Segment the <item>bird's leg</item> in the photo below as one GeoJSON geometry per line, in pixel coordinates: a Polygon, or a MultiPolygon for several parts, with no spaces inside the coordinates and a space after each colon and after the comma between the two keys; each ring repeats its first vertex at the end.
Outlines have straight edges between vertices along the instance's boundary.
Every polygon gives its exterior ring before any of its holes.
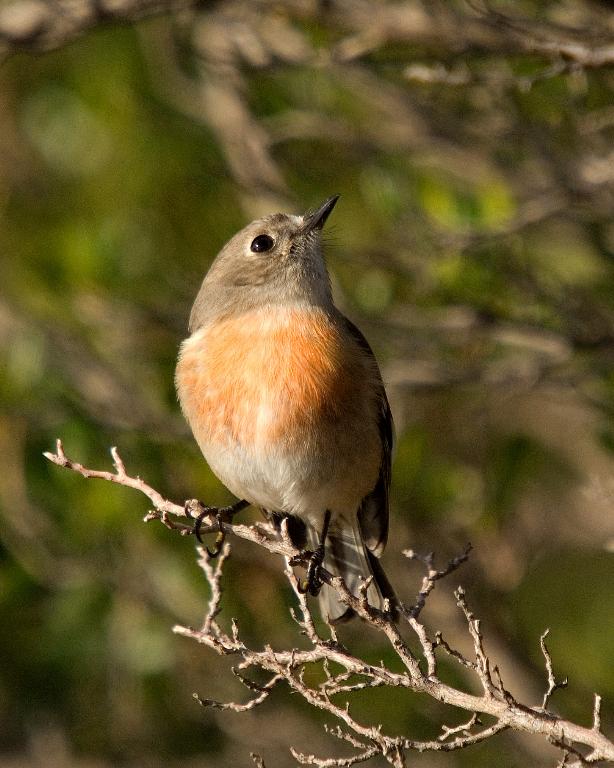
{"type": "Polygon", "coordinates": [[[202,523],[205,517],[212,516],[216,519],[219,530],[215,540],[213,550],[206,547],[207,552],[210,557],[214,558],[218,556],[221,550],[226,537],[226,534],[223,528],[223,524],[232,522],[234,515],[249,505],[249,502],[245,500],[240,500],[231,505],[224,507],[210,507],[197,500],[190,500],[185,503],[184,508],[187,516],[195,520],[192,532],[196,537],[198,541],[203,544],[200,531],[202,523]]]}
{"type": "Polygon", "coordinates": [[[330,510],[326,510],[318,547],[314,551],[310,553],[307,569],[307,573],[306,578],[298,583],[298,590],[303,594],[308,593],[313,596],[317,596],[321,589],[323,583],[321,577],[320,571],[325,555],[325,543],[331,518],[331,514],[330,510]]]}

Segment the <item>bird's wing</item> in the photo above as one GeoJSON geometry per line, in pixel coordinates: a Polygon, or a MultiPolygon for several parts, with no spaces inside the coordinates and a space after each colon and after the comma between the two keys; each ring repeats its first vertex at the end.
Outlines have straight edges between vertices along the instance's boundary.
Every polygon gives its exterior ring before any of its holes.
{"type": "Polygon", "coordinates": [[[369,551],[379,557],[383,551],[387,540],[389,515],[389,493],[391,478],[391,468],[394,440],[394,426],[391,411],[377,362],[374,354],[369,344],[359,329],[349,319],[343,318],[347,328],[364,351],[373,359],[378,377],[378,423],[382,446],[382,459],[378,479],[374,488],[363,500],[358,511],[358,519],[362,536],[365,544],[369,551]]]}

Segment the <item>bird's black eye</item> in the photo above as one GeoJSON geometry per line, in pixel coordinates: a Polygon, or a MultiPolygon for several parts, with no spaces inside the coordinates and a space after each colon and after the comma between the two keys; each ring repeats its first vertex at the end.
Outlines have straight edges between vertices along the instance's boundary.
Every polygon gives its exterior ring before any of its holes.
{"type": "Polygon", "coordinates": [[[252,242],[250,247],[251,251],[256,252],[265,252],[270,250],[274,246],[274,242],[273,238],[266,234],[263,234],[256,237],[252,242]]]}

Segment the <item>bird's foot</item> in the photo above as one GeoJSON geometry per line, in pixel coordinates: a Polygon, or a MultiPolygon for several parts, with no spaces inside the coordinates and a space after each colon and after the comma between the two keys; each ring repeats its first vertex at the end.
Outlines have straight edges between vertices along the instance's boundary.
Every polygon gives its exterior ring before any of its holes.
{"type": "Polygon", "coordinates": [[[299,592],[303,594],[308,593],[313,596],[317,596],[321,589],[323,582],[321,575],[321,567],[324,559],[325,551],[324,545],[322,541],[316,549],[317,550],[305,552],[305,555],[308,555],[306,579],[300,579],[297,586],[299,592]]]}
{"type": "Polygon", "coordinates": [[[305,551],[300,559],[303,562],[307,561],[307,571],[306,578],[299,581],[297,587],[300,593],[304,594],[308,593],[313,596],[317,596],[322,588],[323,582],[321,570],[325,555],[325,543],[330,522],[331,514],[328,509],[325,514],[318,547],[313,551],[305,551]]]}
{"type": "Polygon", "coordinates": [[[205,548],[210,558],[214,558],[218,556],[221,551],[226,537],[226,533],[224,529],[224,523],[231,523],[234,515],[249,505],[249,501],[241,500],[232,505],[224,507],[213,507],[205,505],[198,500],[193,499],[185,502],[184,508],[187,517],[194,519],[194,526],[192,532],[200,543],[203,543],[201,535],[201,528],[203,520],[207,517],[215,517],[219,529],[214,544],[213,549],[205,548]]]}

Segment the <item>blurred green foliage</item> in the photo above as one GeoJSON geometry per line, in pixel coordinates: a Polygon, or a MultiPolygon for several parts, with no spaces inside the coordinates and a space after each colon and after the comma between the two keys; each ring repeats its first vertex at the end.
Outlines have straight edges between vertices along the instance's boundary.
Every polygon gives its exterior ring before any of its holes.
{"type": "MultiPolygon", "coordinates": [[[[594,690],[604,695],[604,725],[612,725],[613,514],[612,447],[614,312],[611,146],[613,69],[570,69],[542,77],[550,65],[539,57],[470,48],[463,54],[442,42],[385,42],[354,62],[324,64],[297,52],[327,51],[350,34],[338,17],[294,18],[282,7],[261,12],[290,36],[289,53],[268,52],[262,17],[251,31],[263,46],[262,63],[250,62],[239,41],[246,8],[237,30],[215,6],[190,18],[191,39],[164,17],[133,28],[109,27],[49,54],[13,56],[0,71],[0,403],[0,763],[32,767],[46,753],[55,765],[250,765],[249,750],[261,751],[273,766],[291,765],[287,744],[326,752],[321,716],[281,692],[258,711],[240,716],[203,712],[190,697],[193,690],[210,699],[240,696],[227,663],[169,632],[174,622],[198,624],[207,593],[190,543],[159,526],[139,524],[148,506],[138,495],[63,472],[41,458],[60,435],[70,456],[92,467],[109,466],[108,447],[117,444],[128,468],[177,501],[195,496],[217,504],[231,499],[204,463],[179,413],[173,386],[174,360],[199,283],[220,246],[250,218],[278,207],[301,212],[336,191],[342,194],[329,235],[328,258],[340,306],[358,322],[379,355],[399,432],[393,482],[392,538],[384,562],[404,599],[411,601],[421,575],[400,556],[403,546],[453,556],[470,539],[476,553],[461,575],[505,677],[522,700],[538,704],[546,684],[538,639],[546,625],[557,675],[570,675],[570,689],[555,696],[561,711],[587,724],[594,690]],[[275,189],[245,147],[245,132],[227,136],[194,95],[219,82],[239,95],[248,132],[265,131],[268,158],[283,180],[275,189]],[[234,48],[232,65],[197,46],[209,29],[225,31],[234,48]],[[414,62],[451,73],[462,64],[463,83],[411,79],[404,68],[414,62]]],[[[290,644],[293,630],[280,563],[238,543],[230,565],[224,607],[254,643],[290,644]]],[[[435,702],[374,691],[355,712],[413,737],[434,737],[447,717],[435,702]]],[[[491,765],[521,766],[549,760],[535,743],[507,736],[444,760],[420,756],[423,765],[491,765]]],[[[465,642],[449,588],[441,584],[429,624],[465,642]]],[[[341,630],[365,655],[395,663],[383,643],[355,624],[341,630]]],[[[582,3],[545,3],[537,18],[577,13],[588,12],[582,3]]],[[[449,680],[464,684],[452,665],[449,680]]]]}

